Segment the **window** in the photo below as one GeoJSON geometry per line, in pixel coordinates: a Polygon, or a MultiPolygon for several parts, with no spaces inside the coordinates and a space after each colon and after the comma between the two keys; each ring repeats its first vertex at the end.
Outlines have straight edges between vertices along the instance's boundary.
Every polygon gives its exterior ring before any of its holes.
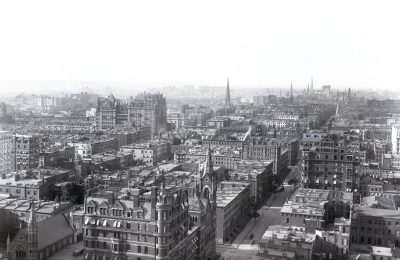
{"type": "Polygon", "coordinates": [[[141,246],[138,246],[137,250],[138,248],[138,253],[141,253],[141,246]]]}
{"type": "Polygon", "coordinates": [[[145,246],[144,251],[145,254],[148,254],[148,248],[149,247],[145,246]]]}
{"type": "Polygon", "coordinates": [[[129,222],[126,223],[126,228],[129,229],[131,228],[131,226],[129,222]]]}
{"type": "Polygon", "coordinates": [[[126,244],[126,250],[129,251],[131,250],[130,244],[126,244]]]}

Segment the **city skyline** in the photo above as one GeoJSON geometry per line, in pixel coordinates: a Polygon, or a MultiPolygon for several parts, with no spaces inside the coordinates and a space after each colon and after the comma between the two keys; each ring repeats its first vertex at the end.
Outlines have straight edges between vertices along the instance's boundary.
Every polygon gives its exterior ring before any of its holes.
{"type": "MultiPolygon", "coordinates": [[[[100,1],[80,3],[72,1],[56,4],[50,1],[41,1],[33,3],[24,2],[24,10],[16,3],[1,3],[0,28],[4,39],[0,42],[1,61],[0,90],[8,91],[6,82],[15,80],[40,81],[45,80],[85,82],[129,82],[145,88],[149,86],[192,85],[224,85],[226,77],[230,76],[233,90],[237,87],[283,87],[293,82],[295,88],[306,85],[312,76],[317,86],[329,85],[339,88],[364,89],[368,88],[396,90],[398,84],[396,66],[400,53],[396,47],[400,42],[398,35],[394,33],[400,18],[395,14],[398,4],[394,1],[376,5],[371,1],[337,1],[333,4],[316,1],[290,1],[283,3],[254,2],[246,5],[237,1],[206,2],[201,4],[193,4],[177,1],[146,3],[134,3],[122,1],[111,4],[100,1]]],[[[22,91],[31,89],[25,86],[22,91]]]]}

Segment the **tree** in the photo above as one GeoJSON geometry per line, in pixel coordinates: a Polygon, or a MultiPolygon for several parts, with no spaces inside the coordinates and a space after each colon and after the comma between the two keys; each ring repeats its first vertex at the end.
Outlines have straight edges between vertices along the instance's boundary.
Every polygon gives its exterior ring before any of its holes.
{"type": "Polygon", "coordinates": [[[0,225],[0,245],[6,245],[7,237],[9,234],[11,239],[15,236],[19,229],[21,224],[23,223],[18,217],[16,214],[11,212],[11,211],[4,209],[0,209],[0,220],[1,218],[0,225]]]}
{"type": "Polygon", "coordinates": [[[84,186],[75,182],[71,182],[62,186],[61,192],[61,196],[60,200],[63,201],[68,201],[75,204],[83,204],[84,200],[84,186]]]}
{"type": "Polygon", "coordinates": [[[291,178],[288,182],[289,186],[290,185],[296,186],[298,183],[299,182],[298,179],[294,178],[291,178]]]}

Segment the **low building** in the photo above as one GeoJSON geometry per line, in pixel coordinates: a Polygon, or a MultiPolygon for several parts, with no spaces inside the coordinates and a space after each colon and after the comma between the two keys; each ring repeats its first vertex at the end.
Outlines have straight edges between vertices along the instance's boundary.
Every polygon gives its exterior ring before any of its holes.
{"type": "Polygon", "coordinates": [[[25,222],[28,222],[29,212],[33,204],[33,206],[35,211],[36,221],[39,222],[52,217],[58,214],[65,213],[71,209],[71,203],[67,202],[42,201],[42,200],[31,202],[29,200],[16,198],[0,198],[0,209],[5,209],[10,211],[17,215],[19,219],[25,222]]]}
{"type": "Polygon", "coordinates": [[[377,198],[373,197],[369,198],[368,197],[363,199],[362,204],[355,206],[351,218],[351,235],[352,247],[366,247],[371,246],[398,247],[400,238],[400,213],[397,209],[392,201],[385,198],[377,198]]]}
{"type": "Polygon", "coordinates": [[[329,218],[329,190],[305,189],[301,188],[296,190],[289,200],[285,203],[281,210],[282,222],[282,226],[294,226],[301,227],[305,228],[307,232],[313,233],[316,229],[321,229],[325,227],[327,222],[329,218]]]}
{"type": "Polygon", "coordinates": [[[28,222],[26,228],[21,228],[13,238],[8,237],[7,242],[7,251],[8,259],[12,260],[29,259],[48,259],[53,254],[67,246],[76,242],[75,231],[67,218],[64,214],[58,214],[52,217],[46,219],[40,222],[36,221],[35,211],[31,208],[28,222]]]}
{"type": "Polygon", "coordinates": [[[259,243],[258,251],[260,255],[269,259],[312,259],[313,252],[318,245],[317,244],[322,242],[315,234],[311,234],[304,232],[304,228],[298,227],[289,227],[277,225],[269,226],[263,235],[259,243]]]}
{"type": "Polygon", "coordinates": [[[127,153],[132,153],[133,156],[133,160],[141,160],[145,162],[148,166],[152,166],[161,161],[169,158],[169,152],[170,148],[169,143],[161,140],[154,140],[145,143],[135,144],[129,145],[121,147],[119,151],[127,153]]]}
{"type": "Polygon", "coordinates": [[[0,193],[7,194],[11,196],[16,197],[23,199],[30,199],[39,200],[43,199],[48,198],[50,186],[58,182],[66,181],[70,179],[73,175],[73,171],[64,169],[45,169],[37,168],[26,171],[20,171],[14,174],[7,175],[3,174],[0,180],[0,193]]]}

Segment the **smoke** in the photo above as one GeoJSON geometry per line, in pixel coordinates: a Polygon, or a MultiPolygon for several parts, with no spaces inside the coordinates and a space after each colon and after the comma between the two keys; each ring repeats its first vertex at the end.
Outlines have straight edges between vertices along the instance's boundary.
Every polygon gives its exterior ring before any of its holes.
{"type": "Polygon", "coordinates": [[[249,134],[250,136],[251,130],[251,126],[249,126],[249,128],[245,135],[244,139],[245,141],[248,136],[249,134]]]}

